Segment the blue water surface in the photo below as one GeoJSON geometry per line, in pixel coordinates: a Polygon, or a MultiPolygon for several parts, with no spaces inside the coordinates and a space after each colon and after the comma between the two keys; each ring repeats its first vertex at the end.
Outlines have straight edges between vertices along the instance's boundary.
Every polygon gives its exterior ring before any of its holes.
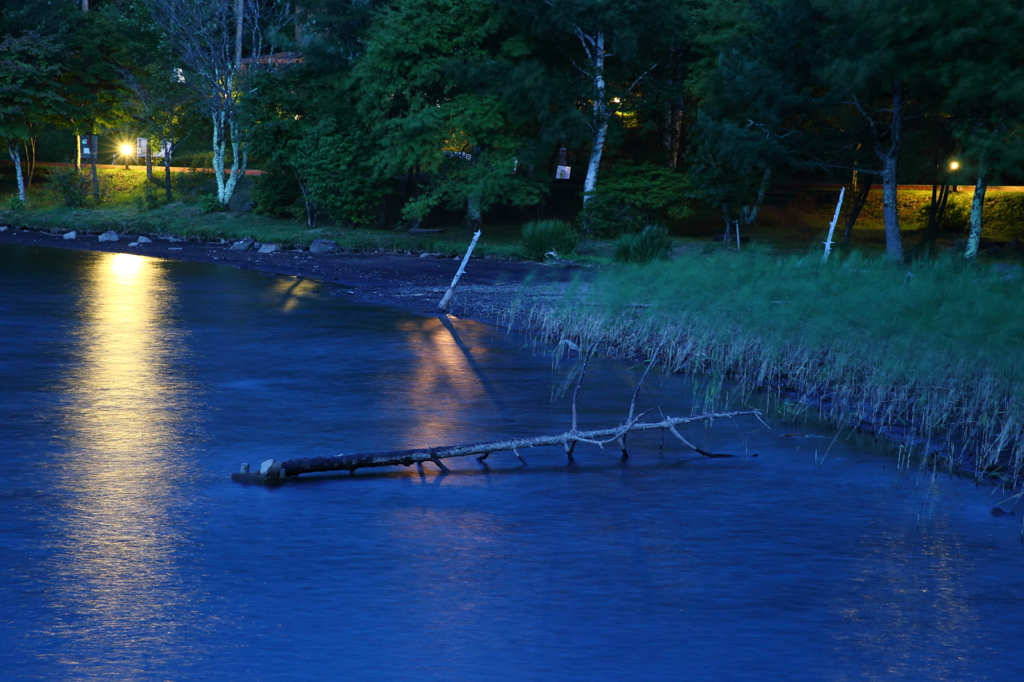
{"type": "MultiPolygon", "coordinates": [[[[988,511],[1010,493],[912,470],[897,474],[894,460],[861,440],[746,418],[687,427],[687,438],[737,458],[706,460],[657,435],[632,438],[633,457],[624,463],[616,450],[580,446],[574,467],[555,449],[523,452],[527,468],[509,454],[452,462],[448,476],[429,465],[314,479],[272,488],[231,483],[230,474],[243,462],[470,442],[508,436],[554,433],[567,429],[575,358],[554,367],[550,355],[485,325],[357,304],[315,281],[127,255],[6,246],[0,252],[0,674],[2,680],[1024,680],[1024,562],[1020,517],[993,518],[988,511]]],[[[581,424],[612,426],[624,418],[638,369],[610,362],[593,363],[581,393],[581,424]]],[[[678,378],[651,377],[640,401],[674,415],[691,414],[693,388],[678,378]]]]}

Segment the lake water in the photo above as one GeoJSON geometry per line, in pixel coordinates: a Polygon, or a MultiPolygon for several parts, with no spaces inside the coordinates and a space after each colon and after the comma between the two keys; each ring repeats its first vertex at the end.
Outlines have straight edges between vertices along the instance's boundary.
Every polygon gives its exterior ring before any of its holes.
{"type": "MultiPolygon", "coordinates": [[[[654,436],[633,438],[634,458],[580,446],[573,468],[557,450],[526,451],[527,468],[508,453],[492,455],[486,469],[473,460],[450,460],[453,473],[442,476],[430,465],[295,482],[273,489],[229,482],[241,462],[479,441],[502,436],[557,433],[569,426],[569,402],[559,391],[574,367],[485,325],[359,305],[315,282],[206,265],[41,248],[0,246],[0,680],[1024,680],[1024,558],[1020,517],[993,518],[1001,492],[939,477],[896,473],[895,460],[845,436],[834,441],[800,429],[746,419],[685,430],[701,446],[741,457],[706,461],[654,436]]],[[[605,427],[623,419],[637,372],[616,363],[595,362],[581,393],[582,426],[605,427]]],[[[673,415],[689,414],[692,389],[681,379],[652,377],[641,401],[673,415]]]]}

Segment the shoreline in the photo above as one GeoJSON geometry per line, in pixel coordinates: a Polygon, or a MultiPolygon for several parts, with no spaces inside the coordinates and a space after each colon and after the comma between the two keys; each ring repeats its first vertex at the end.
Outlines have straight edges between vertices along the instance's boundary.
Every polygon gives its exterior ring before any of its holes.
{"type": "MultiPolygon", "coordinates": [[[[356,301],[388,305],[424,314],[439,314],[437,305],[458,269],[461,258],[430,254],[334,251],[327,253],[312,253],[307,250],[289,249],[261,255],[255,249],[231,250],[231,242],[187,240],[164,236],[148,236],[153,242],[129,246],[139,234],[121,234],[117,242],[98,242],[98,235],[81,235],[72,240],[42,230],[0,226],[0,244],[118,253],[189,262],[217,264],[289,277],[299,277],[317,281],[353,296],[356,301]]],[[[527,300],[538,303],[561,298],[571,280],[588,268],[569,262],[546,264],[472,257],[460,281],[451,308],[461,316],[503,327],[502,319],[513,304],[527,300]]]]}
{"type": "MultiPolygon", "coordinates": [[[[337,251],[320,255],[297,249],[259,255],[255,250],[233,251],[229,242],[189,241],[171,237],[152,237],[153,242],[130,247],[131,236],[124,234],[118,242],[99,242],[96,234],[72,240],[39,230],[11,228],[0,232],[0,243],[139,255],[181,261],[227,265],[281,276],[306,278],[326,285],[334,295],[351,295],[357,302],[391,306],[409,312],[426,315],[440,315],[437,305],[459,267],[461,257],[373,252],[337,251]]],[[[552,342],[552,332],[581,342],[595,330],[558,312],[559,304],[569,292],[571,283],[596,271],[596,267],[564,262],[545,264],[473,257],[460,281],[450,313],[552,342]]],[[[799,386],[757,386],[733,375],[732,383],[743,391],[766,391],[797,408],[782,418],[800,418],[799,413],[809,409],[813,418],[838,430],[849,429],[869,435],[900,451],[900,461],[910,466],[909,452],[917,452],[923,466],[936,467],[944,459],[951,471],[967,479],[1000,479],[998,471],[971,471],[964,460],[953,464],[954,442],[936,441],[907,424],[859,419],[854,423],[836,423],[820,401],[823,396],[806,392],[799,386]]],[[[606,355],[623,360],[636,359],[644,334],[624,323],[619,338],[606,338],[606,355]]],[[[704,373],[677,367],[676,371],[698,377],[704,373]]],[[[1021,471],[1010,470],[1010,478],[1019,485],[1021,471]]],[[[649,338],[649,347],[657,346],[657,339],[649,338]]]]}

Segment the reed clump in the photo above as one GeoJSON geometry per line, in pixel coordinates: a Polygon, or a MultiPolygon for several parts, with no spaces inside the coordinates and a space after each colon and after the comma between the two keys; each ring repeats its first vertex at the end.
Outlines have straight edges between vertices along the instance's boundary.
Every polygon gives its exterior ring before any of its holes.
{"type": "Polygon", "coordinates": [[[513,323],[551,339],[566,338],[585,343],[600,339],[613,356],[647,356],[652,348],[664,344],[661,356],[669,370],[709,376],[709,394],[721,393],[726,385],[768,391],[793,415],[810,409],[836,425],[866,429],[913,443],[925,461],[982,477],[997,476],[1016,487],[1024,470],[1024,369],[1019,353],[1024,335],[1024,316],[1016,314],[1024,295],[1024,267],[1019,275],[950,257],[909,266],[853,255],[821,265],[819,256],[780,256],[752,249],[743,252],[725,251],[708,255],[685,254],[673,261],[609,269],[559,304],[521,312],[513,323]]]}

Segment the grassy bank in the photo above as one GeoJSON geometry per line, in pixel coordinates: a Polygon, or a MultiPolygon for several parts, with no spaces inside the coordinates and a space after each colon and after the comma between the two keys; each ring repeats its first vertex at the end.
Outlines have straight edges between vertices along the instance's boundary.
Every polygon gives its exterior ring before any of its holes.
{"type": "Polygon", "coordinates": [[[952,257],[908,268],[856,255],[821,266],[819,257],[778,256],[752,249],[744,252],[722,251],[712,254],[685,254],[671,262],[608,269],[557,306],[510,313],[513,325],[536,330],[549,341],[567,338],[586,344],[600,343],[612,356],[647,357],[664,342],[661,358],[668,370],[697,373],[707,378],[705,398],[721,400],[730,385],[746,393],[765,389],[790,416],[812,410],[838,426],[866,429],[910,442],[923,461],[981,477],[1000,476],[1016,487],[1024,466],[1024,368],[1019,361],[1024,319],[1016,315],[1024,289],[1024,270],[967,264],[952,257]]]}
{"type": "MultiPolygon", "coordinates": [[[[247,209],[254,178],[248,177],[241,181],[231,203],[232,211],[202,212],[202,199],[214,191],[213,177],[202,173],[174,173],[173,201],[165,201],[162,187],[147,181],[144,171],[101,169],[102,200],[96,203],[90,196],[81,207],[69,208],[56,188],[39,179],[30,190],[26,209],[20,210],[0,209],[0,221],[8,225],[57,232],[77,231],[82,234],[98,234],[109,230],[137,235],[168,236],[193,240],[233,240],[250,237],[257,241],[277,243],[287,247],[306,247],[315,239],[333,239],[341,249],[355,252],[376,251],[459,254],[464,253],[472,233],[462,225],[445,226],[444,231],[436,234],[412,234],[404,230],[340,227],[326,221],[314,230],[298,219],[264,216],[247,209]]],[[[486,229],[474,252],[480,256],[504,259],[521,259],[520,225],[492,225],[486,229]]],[[[4,186],[6,196],[0,195],[5,208],[11,187],[4,186]]]]}

